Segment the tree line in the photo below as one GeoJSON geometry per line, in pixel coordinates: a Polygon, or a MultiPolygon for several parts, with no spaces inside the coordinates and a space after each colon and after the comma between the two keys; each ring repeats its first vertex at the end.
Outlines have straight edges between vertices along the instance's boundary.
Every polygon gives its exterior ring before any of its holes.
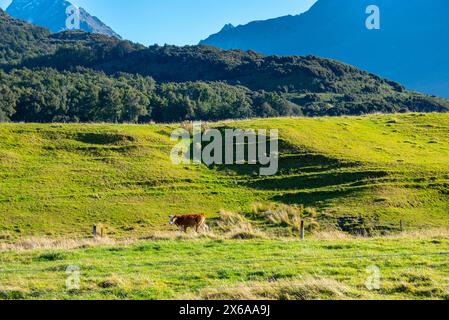
{"type": "Polygon", "coordinates": [[[288,101],[279,94],[270,92],[254,92],[242,86],[231,86],[223,82],[211,82],[157,83],[150,77],[127,74],[118,74],[112,77],[100,72],[87,69],[79,69],[75,71],[59,72],[50,68],[41,69],[15,69],[10,72],[0,71],[0,121],[51,122],[111,122],[142,123],[151,121],[162,122],[173,122],[187,120],[204,120],[237,119],[260,116],[267,117],[301,115],[301,107],[288,101]]]}

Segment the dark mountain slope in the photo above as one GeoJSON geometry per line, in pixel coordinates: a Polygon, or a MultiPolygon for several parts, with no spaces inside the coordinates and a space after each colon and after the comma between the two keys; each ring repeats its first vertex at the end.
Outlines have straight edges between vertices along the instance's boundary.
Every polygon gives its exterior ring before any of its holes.
{"type": "Polygon", "coordinates": [[[46,43],[50,33],[47,29],[35,26],[26,22],[12,18],[2,10],[0,8],[0,64],[20,61],[24,58],[28,57],[37,56],[51,52],[54,48],[46,43]]]}
{"type": "Polygon", "coordinates": [[[254,22],[247,25],[234,28],[227,28],[201,42],[225,49],[253,50],[267,54],[292,55],[314,55],[339,60],[399,82],[412,89],[449,97],[449,43],[448,39],[449,29],[448,15],[449,9],[449,0],[409,0],[405,1],[395,0],[379,0],[374,2],[367,0],[320,0],[306,13],[296,16],[289,16],[263,21],[254,22]],[[365,25],[367,5],[375,4],[380,7],[381,30],[368,30],[365,25]]]}
{"type": "MultiPolygon", "coordinates": [[[[60,70],[70,70],[78,66],[87,67],[111,74],[122,72],[150,76],[161,82],[214,81],[226,81],[232,84],[241,84],[253,90],[292,92],[343,93],[377,93],[385,91],[392,91],[401,92],[405,89],[401,85],[383,79],[353,67],[336,61],[309,56],[305,57],[294,56],[288,57],[265,56],[251,52],[235,50],[226,51],[212,47],[200,46],[177,47],[173,46],[155,46],[145,49],[137,50],[128,43],[118,42],[106,42],[99,41],[85,45],[78,41],[78,46],[59,49],[54,54],[25,61],[23,66],[32,67],[42,66],[56,68],[60,70]]],[[[60,34],[59,40],[64,40],[73,37],[73,33],[60,34]]]]}
{"type": "Polygon", "coordinates": [[[34,25],[19,19],[15,19],[0,9],[0,64],[6,64],[13,65],[31,58],[39,59],[48,55],[52,55],[58,50],[68,49],[72,50],[76,50],[75,48],[95,48],[97,54],[101,55],[101,50],[106,50],[114,52],[125,50],[131,51],[144,48],[144,46],[136,44],[113,37],[80,31],[67,31],[59,33],[51,33],[48,29],[34,25]]]}

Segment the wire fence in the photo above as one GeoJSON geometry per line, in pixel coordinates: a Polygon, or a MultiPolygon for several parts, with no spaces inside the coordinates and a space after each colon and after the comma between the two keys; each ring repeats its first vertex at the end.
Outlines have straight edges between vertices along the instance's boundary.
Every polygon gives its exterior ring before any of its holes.
{"type": "MultiPolygon", "coordinates": [[[[48,236],[34,236],[24,237],[17,239],[11,239],[9,242],[7,239],[0,240],[0,244],[17,243],[29,241],[33,241],[39,239],[46,241],[52,241],[56,242],[61,241],[78,241],[111,240],[115,241],[138,240],[153,240],[169,238],[191,239],[200,238],[213,238],[215,229],[211,228],[210,232],[196,233],[186,233],[177,231],[169,228],[159,231],[150,231],[138,232],[140,231],[118,232],[115,231],[111,232],[106,227],[104,236],[94,236],[91,230],[82,232],[85,234],[72,234],[48,236]]],[[[397,224],[391,223],[385,224],[359,225],[360,228],[367,227],[371,227],[375,230],[390,230],[392,234],[404,232],[434,231],[443,228],[440,226],[413,226],[398,222],[397,224]]],[[[329,223],[325,225],[334,227],[328,230],[330,231],[340,231],[349,235],[357,236],[355,235],[360,235],[363,239],[363,235],[357,234],[352,234],[344,230],[341,230],[336,223],[329,223]]],[[[216,237],[222,234],[215,234],[216,237]]],[[[371,238],[373,237],[367,236],[365,238],[371,238]]],[[[293,235],[291,238],[296,239],[293,235]]]]}

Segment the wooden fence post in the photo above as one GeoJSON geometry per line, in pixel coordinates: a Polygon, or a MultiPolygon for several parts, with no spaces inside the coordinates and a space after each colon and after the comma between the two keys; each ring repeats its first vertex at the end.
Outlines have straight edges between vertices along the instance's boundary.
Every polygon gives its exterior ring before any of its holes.
{"type": "Polygon", "coordinates": [[[403,232],[404,231],[404,227],[403,220],[400,220],[400,231],[403,232]]]}
{"type": "Polygon", "coordinates": [[[301,240],[304,240],[305,238],[305,227],[303,219],[301,222],[300,232],[300,236],[301,240]]]}
{"type": "Polygon", "coordinates": [[[104,238],[105,236],[105,229],[103,225],[101,224],[96,224],[94,225],[93,226],[93,237],[96,238],[104,238]]]}

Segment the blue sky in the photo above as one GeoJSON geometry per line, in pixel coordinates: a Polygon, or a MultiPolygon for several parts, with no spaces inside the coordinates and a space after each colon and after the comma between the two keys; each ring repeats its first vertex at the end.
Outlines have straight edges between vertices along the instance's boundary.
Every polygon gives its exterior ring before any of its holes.
{"type": "MultiPolygon", "coordinates": [[[[290,14],[298,14],[308,9],[316,0],[126,0],[72,0],[71,2],[86,9],[90,13],[97,16],[123,37],[147,45],[156,43],[161,44],[175,44],[179,45],[196,44],[209,35],[218,32],[227,22],[235,25],[247,23],[251,21],[272,18],[290,14]]],[[[0,0],[0,7],[5,8],[11,0],[0,0]]]]}

